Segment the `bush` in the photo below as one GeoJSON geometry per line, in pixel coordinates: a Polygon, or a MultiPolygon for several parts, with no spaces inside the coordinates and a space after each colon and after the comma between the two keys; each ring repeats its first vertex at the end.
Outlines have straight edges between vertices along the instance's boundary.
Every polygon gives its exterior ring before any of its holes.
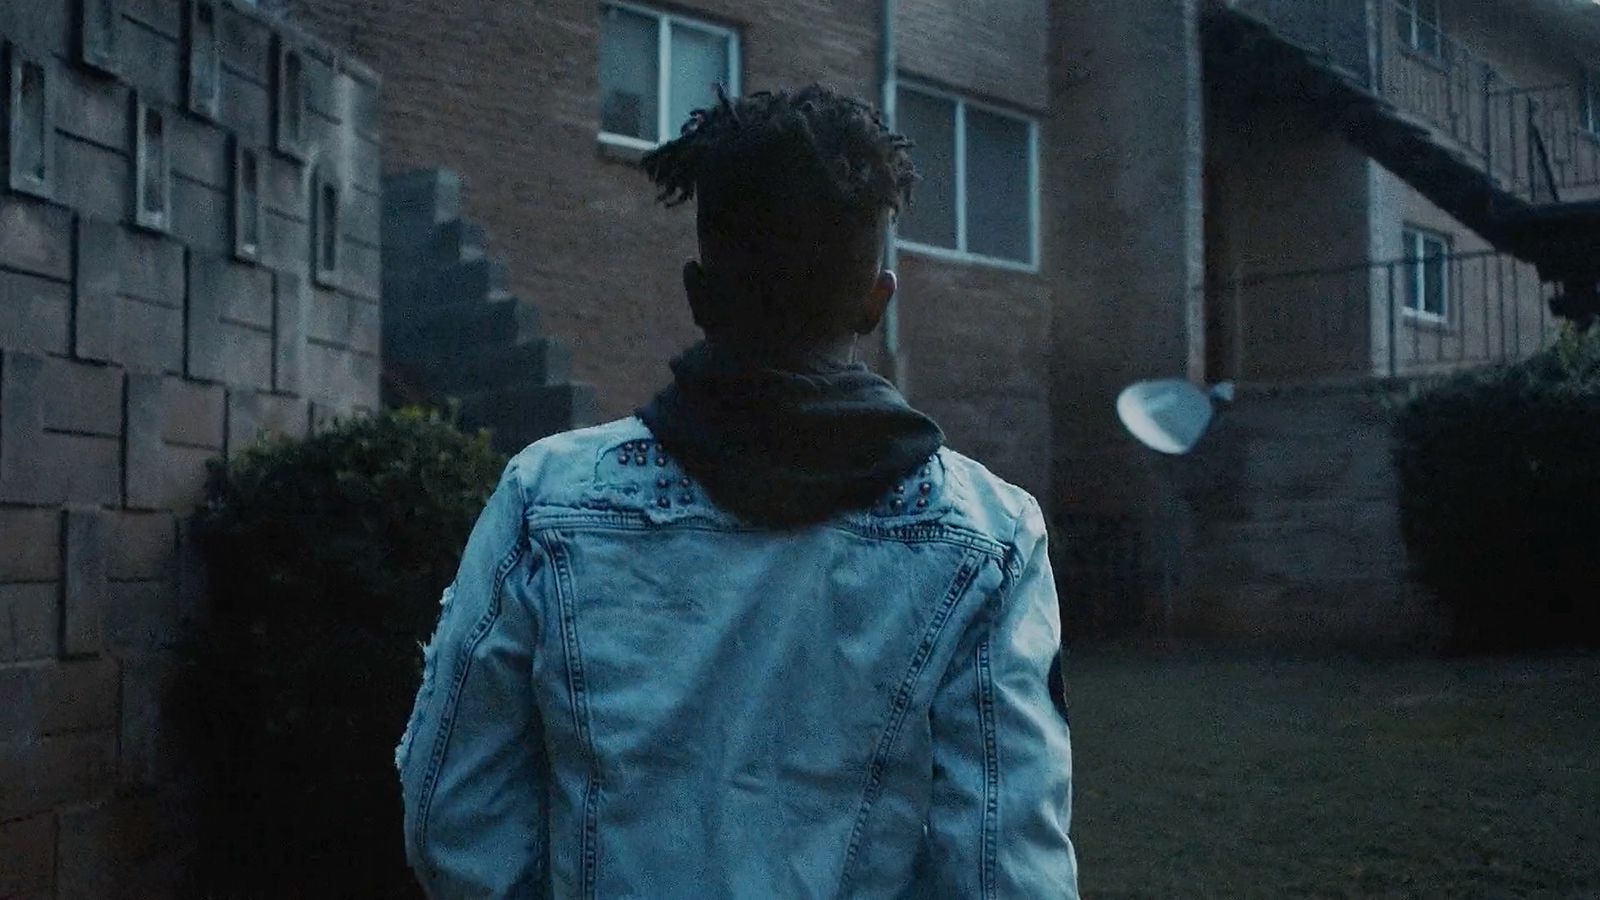
{"type": "Polygon", "coordinates": [[[1600,643],[1600,381],[1600,327],[1566,331],[1554,347],[1523,363],[1456,377],[1410,401],[1399,415],[1395,459],[1400,482],[1402,527],[1416,576],[1452,609],[1458,649],[1479,650],[1600,643]]]}
{"type": "Polygon", "coordinates": [[[192,735],[201,744],[199,758],[210,761],[200,870],[209,896],[415,896],[402,854],[400,801],[392,757],[420,679],[420,646],[435,625],[440,594],[455,572],[464,543],[504,464],[483,435],[466,436],[437,414],[412,409],[345,421],[304,441],[272,440],[213,464],[207,502],[196,524],[211,575],[212,618],[191,650],[192,735]]]}

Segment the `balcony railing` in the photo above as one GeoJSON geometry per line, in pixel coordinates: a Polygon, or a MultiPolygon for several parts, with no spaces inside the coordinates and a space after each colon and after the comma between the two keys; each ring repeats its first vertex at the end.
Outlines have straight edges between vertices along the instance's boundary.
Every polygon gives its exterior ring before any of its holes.
{"type": "Polygon", "coordinates": [[[1213,285],[1208,291],[1207,308],[1213,311],[1208,334],[1208,352],[1214,355],[1213,374],[1248,382],[1288,382],[1333,378],[1425,375],[1522,360],[1553,343],[1559,326],[1547,309],[1553,287],[1540,281],[1532,267],[1500,252],[1474,252],[1392,260],[1339,268],[1277,273],[1240,278],[1213,285]]]}
{"type": "Polygon", "coordinates": [[[1413,25],[1411,4],[1382,0],[1233,0],[1230,7],[1261,22],[1355,87],[1384,102],[1395,115],[1427,128],[1439,143],[1485,174],[1494,190],[1529,205],[1600,200],[1600,127],[1594,120],[1600,109],[1584,116],[1582,86],[1577,84],[1530,87],[1513,84],[1496,66],[1449,33],[1447,27],[1413,25]]]}

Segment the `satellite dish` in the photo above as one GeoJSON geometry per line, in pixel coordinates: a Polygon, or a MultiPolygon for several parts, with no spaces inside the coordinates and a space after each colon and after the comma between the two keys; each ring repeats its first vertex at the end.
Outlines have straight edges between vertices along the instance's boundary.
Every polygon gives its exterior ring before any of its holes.
{"type": "Polygon", "coordinates": [[[1225,382],[1207,391],[1186,380],[1173,378],[1141,381],[1128,386],[1119,394],[1116,405],[1119,417],[1124,425],[1141,443],[1163,454],[1180,455],[1190,452],[1204,434],[1213,416],[1213,398],[1229,402],[1233,396],[1233,385],[1225,382]]]}

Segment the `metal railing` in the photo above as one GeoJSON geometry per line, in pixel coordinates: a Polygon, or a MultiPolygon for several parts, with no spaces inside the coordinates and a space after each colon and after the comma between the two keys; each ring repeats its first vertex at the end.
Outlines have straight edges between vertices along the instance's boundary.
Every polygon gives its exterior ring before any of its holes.
{"type": "Polygon", "coordinates": [[[1435,374],[1524,359],[1553,343],[1559,327],[1547,308],[1554,287],[1540,281],[1532,267],[1503,253],[1487,251],[1391,260],[1338,268],[1264,274],[1220,282],[1207,289],[1208,348],[1215,377],[1269,383],[1356,377],[1387,377],[1435,374]]]}
{"type": "Polygon", "coordinates": [[[1399,116],[1424,126],[1443,144],[1483,171],[1493,188],[1527,204],[1544,204],[1600,200],[1600,135],[1583,115],[1583,86],[1576,83],[1534,87],[1517,86],[1485,58],[1440,27],[1412,28],[1412,4],[1383,0],[1234,0],[1232,8],[1259,21],[1356,87],[1385,102],[1399,116]]]}

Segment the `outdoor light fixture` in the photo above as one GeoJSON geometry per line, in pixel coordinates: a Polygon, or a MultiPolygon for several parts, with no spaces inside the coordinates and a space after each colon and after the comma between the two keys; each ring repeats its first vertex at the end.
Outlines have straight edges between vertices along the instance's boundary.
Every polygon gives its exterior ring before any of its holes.
{"type": "Polygon", "coordinates": [[[1163,454],[1182,455],[1191,451],[1204,434],[1213,418],[1213,401],[1230,402],[1234,396],[1234,384],[1225,381],[1205,390],[1186,380],[1173,378],[1141,381],[1128,386],[1119,394],[1116,404],[1119,417],[1130,433],[1143,444],[1163,454]]]}

